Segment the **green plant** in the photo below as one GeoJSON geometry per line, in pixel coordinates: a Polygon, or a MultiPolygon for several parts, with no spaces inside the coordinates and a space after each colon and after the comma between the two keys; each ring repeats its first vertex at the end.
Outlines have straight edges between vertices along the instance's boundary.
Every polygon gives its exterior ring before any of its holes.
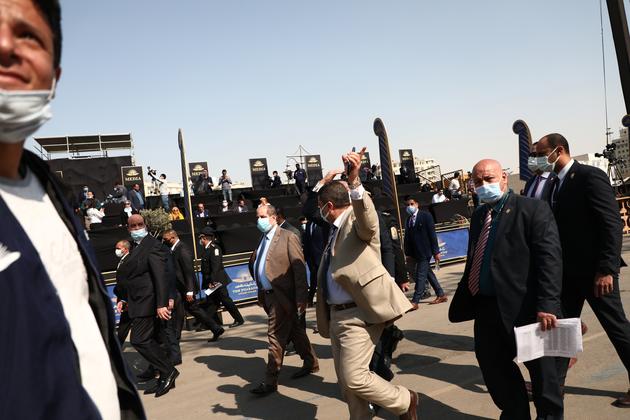
{"type": "Polygon", "coordinates": [[[148,232],[153,236],[157,238],[165,231],[172,228],[169,217],[168,213],[166,213],[162,207],[157,209],[147,210],[141,210],[140,213],[144,219],[148,232]]]}

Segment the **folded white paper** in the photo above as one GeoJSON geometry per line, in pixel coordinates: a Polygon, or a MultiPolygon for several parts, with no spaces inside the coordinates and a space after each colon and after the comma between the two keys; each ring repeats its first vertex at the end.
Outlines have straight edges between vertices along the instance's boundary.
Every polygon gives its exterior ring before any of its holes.
{"type": "Polygon", "coordinates": [[[542,331],[540,323],[536,323],[514,328],[516,340],[517,350],[516,362],[525,362],[546,356],[574,358],[578,352],[582,352],[583,348],[581,328],[581,322],[579,318],[570,318],[568,319],[559,319],[557,323],[557,327],[546,331],[542,331]]]}
{"type": "Polygon", "coordinates": [[[222,285],[223,284],[219,283],[214,287],[212,287],[204,290],[204,293],[208,296],[209,296],[215,291],[221,287],[222,285]]]}

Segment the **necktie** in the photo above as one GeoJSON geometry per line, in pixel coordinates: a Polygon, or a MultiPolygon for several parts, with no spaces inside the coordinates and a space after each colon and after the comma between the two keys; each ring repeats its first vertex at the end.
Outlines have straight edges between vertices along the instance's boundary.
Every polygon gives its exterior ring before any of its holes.
{"type": "Polygon", "coordinates": [[[536,192],[539,186],[541,178],[541,176],[537,175],[536,178],[535,182],[531,191],[530,196],[531,198],[535,198],[536,196],[536,192]]]}
{"type": "Polygon", "coordinates": [[[256,278],[257,283],[262,287],[260,283],[259,274],[259,269],[261,262],[262,256],[267,244],[266,240],[268,240],[266,233],[261,240],[259,249],[257,253],[255,265],[254,269],[254,273],[256,278]]]}
{"type": "Polygon", "coordinates": [[[552,209],[555,209],[558,199],[559,191],[561,187],[559,177],[556,177],[552,180],[554,181],[552,199],[551,201],[552,209]]]}
{"type": "Polygon", "coordinates": [[[332,225],[329,233],[329,237],[328,242],[324,251],[324,252],[320,269],[326,276],[324,280],[322,285],[324,293],[324,297],[327,298],[328,296],[328,286],[327,275],[330,265],[332,253],[332,246],[333,238],[335,237],[335,233],[338,228],[336,226],[332,225]]]}
{"type": "Polygon", "coordinates": [[[473,262],[469,273],[468,282],[468,286],[471,293],[474,297],[479,291],[479,284],[480,272],[487,243],[490,231],[492,219],[492,209],[488,209],[485,219],[483,227],[476,245],[473,257],[473,262]]]}

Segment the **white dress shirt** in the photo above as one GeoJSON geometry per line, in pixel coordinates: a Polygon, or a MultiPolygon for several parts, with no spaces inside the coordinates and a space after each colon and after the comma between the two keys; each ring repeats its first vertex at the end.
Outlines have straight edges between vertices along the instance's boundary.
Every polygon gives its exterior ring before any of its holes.
{"type": "Polygon", "coordinates": [[[571,159],[567,164],[558,174],[558,182],[556,183],[557,187],[555,188],[560,189],[566,176],[568,172],[572,166],[575,161],[574,159],[571,159]]]}

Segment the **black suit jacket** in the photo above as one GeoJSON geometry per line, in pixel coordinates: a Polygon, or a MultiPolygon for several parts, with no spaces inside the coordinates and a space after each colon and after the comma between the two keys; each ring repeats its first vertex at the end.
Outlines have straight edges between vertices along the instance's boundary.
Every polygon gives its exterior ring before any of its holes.
{"type": "Polygon", "coordinates": [[[318,225],[311,221],[308,221],[303,236],[303,247],[305,259],[311,273],[316,273],[316,270],[319,266],[325,246],[324,234],[322,228],[318,225]]]}
{"type": "MultiPolygon", "coordinates": [[[[502,210],[494,242],[490,270],[494,283],[497,301],[503,323],[509,334],[517,326],[535,322],[537,312],[551,313],[560,316],[561,312],[560,298],[562,285],[561,247],[557,228],[549,206],[541,200],[534,200],[511,193],[502,210]]],[[[449,308],[449,321],[458,322],[474,319],[476,315],[475,300],[468,289],[468,277],[471,269],[473,252],[480,235],[487,209],[485,205],[477,208],[473,214],[471,221],[467,261],[464,273],[449,308]]]]}
{"type": "Polygon", "coordinates": [[[185,297],[187,292],[191,292],[196,293],[199,289],[198,283],[194,274],[194,265],[192,253],[185,244],[180,240],[172,251],[175,269],[176,283],[176,287],[180,294],[185,297]]]}
{"type": "Polygon", "coordinates": [[[411,215],[407,220],[405,224],[405,239],[404,243],[405,251],[405,255],[410,256],[416,259],[429,259],[436,254],[439,253],[439,249],[437,237],[435,230],[435,226],[432,215],[425,211],[419,210],[416,215],[416,219],[414,225],[410,226],[411,215]]]}
{"type": "Polygon", "coordinates": [[[224,286],[228,286],[232,281],[225,271],[222,259],[223,254],[221,248],[213,242],[206,248],[204,248],[201,263],[201,270],[203,277],[203,284],[205,288],[211,283],[220,283],[224,286]]]}
{"type": "Polygon", "coordinates": [[[564,284],[571,284],[574,280],[593,281],[596,273],[607,274],[618,274],[622,263],[621,257],[622,235],[622,222],[612,186],[607,175],[600,169],[579,163],[575,161],[569,170],[557,194],[557,201],[553,209],[560,236],[563,254],[564,277],[573,281],[564,284]]]}
{"type": "MultiPolygon", "coordinates": [[[[551,172],[548,177],[544,185],[540,199],[549,202],[550,200],[554,185],[557,180],[557,175],[553,172],[551,172]]],[[[528,179],[525,185],[523,190],[524,196],[527,196],[529,190],[532,185],[535,181],[537,175],[535,174],[528,179]]]]}
{"type": "Polygon", "coordinates": [[[119,288],[123,293],[122,299],[127,301],[129,314],[131,318],[151,316],[155,316],[157,308],[168,306],[168,300],[172,293],[172,285],[168,267],[168,254],[166,248],[157,240],[148,234],[139,244],[133,248],[130,254],[122,263],[117,271],[122,281],[119,288]]]}
{"type": "Polygon", "coordinates": [[[141,192],[136,192],[136,191],[132,189],[128,191],[128,197],[131,203],[131,205],[134,211],[138,211],[144,209],[146,206],[146,198],[145,198],[143,193],[141,192]],[[143,203],[142,205],[138,197],[138,193],[142,197],[143,203]]]}

